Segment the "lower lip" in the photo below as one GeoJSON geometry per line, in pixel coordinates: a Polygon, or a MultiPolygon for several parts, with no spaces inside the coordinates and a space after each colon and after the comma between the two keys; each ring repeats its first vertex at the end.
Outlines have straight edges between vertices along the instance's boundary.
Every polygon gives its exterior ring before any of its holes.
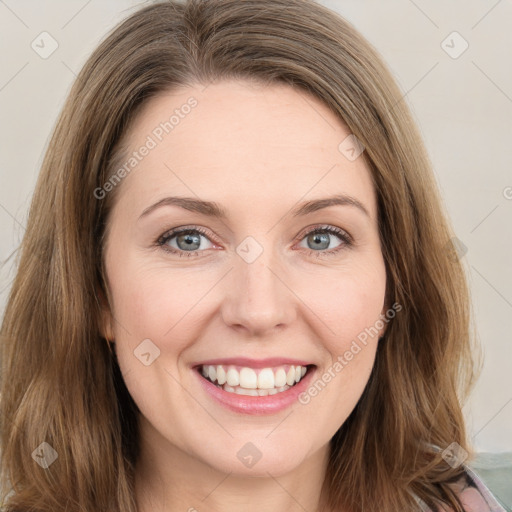
{"type": "Polygon", "coordinates": [[[298,400],[298,396],[307,389],[317,368],[312,366],[299,382],[287,390],[273,395],[261,396],[247,396],[225,391],[205,378],[195,368],[194,371],[198,377],[203,388],[212,398],[225,407],[230,410],[237,413],[257,415],[272,414],[284,410],[298,400]]]}

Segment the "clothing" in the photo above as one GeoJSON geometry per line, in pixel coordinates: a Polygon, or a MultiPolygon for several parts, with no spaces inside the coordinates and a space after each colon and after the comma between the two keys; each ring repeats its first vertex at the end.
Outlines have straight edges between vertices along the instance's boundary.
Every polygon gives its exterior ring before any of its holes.
{"type": "MultiPolygon", "coordinates": [[[[465,476],[458,481],[455,487],[458,493],[458,497],[463,505],[466,512],[507,512],[494,496],[478,475],[466,465],[463,465],[465,472],[465,476]]],[[[416,498],[425,512],[437,512],[426,506],[424,502],[418,498],[416,498]]]]}

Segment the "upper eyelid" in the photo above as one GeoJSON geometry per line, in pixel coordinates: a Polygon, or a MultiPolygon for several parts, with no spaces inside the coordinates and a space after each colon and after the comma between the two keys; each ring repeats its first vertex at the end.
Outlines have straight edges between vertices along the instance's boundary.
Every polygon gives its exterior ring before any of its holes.
{"type": "Polygon", "coordinates": [[[205,233],[206,229],[199,226],[185,226],[183,227],[171,228],[158,237],[157,241],[167,240],[185,232],[190,231],[196,231],[202,236],[209,239],[212,238],[215,240],[215,237],[213,237],[207,233],[205,233]]]}

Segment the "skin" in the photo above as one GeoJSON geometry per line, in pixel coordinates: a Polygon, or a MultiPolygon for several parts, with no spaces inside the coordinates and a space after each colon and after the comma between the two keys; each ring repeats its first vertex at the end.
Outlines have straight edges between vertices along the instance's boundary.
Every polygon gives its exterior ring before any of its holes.
{"type": "MultiPolygon", "coordinates": [[[[351,131],[318,99],[281,84],[264,87],[247,81],[224,81],[184,88],[152,98],[132,124],[126,140],[130,153],[141,146],[154,129],[192,96],[199,102],[122,181],[109,222],[105,259],[112,310],[105,309],[102,330],[113,342],[127,387],[140,410],[141,456],[136,469],[136,497],[141,512],[168,511],[312,511],[320,509],[321,487],[326,469],[329,441],[358,403],[373,366],[379,336],[373,336],[341,371],[333,372],[332,366],[364,329],[373,326],[386,309],[384,302],[386,276],[377,227],[376,198],[368,168],[362,156],[351,162],[337,148],[351,131]],[[235,413],[214,402],[203,390],[191,365],[210,358],[238,356],[254,358],[295,357],[315,363],[318,378],[330,369],[336,376],[307,404],[296,403],[279,413],[258,416],[235,413]],[[202,227],[207,233],[193,257],[178,257],[155,242],[172,227],[202,227]],[[229,212],[225,222],[173,206],[163,206],[138,220],[143,210],[167,196],[188,196],[216,202],[229,212]],[[292,217],[290,211],[303,201],[328,197],[336,193],[350,194],[365,206],[368,216],[354,206],[332,206],[301,217],[292,217]],[[320,246],[307,232],[323,225],[339,227],[353,236],[352,246],[332,234],[320,246]],[[144,339],[149,339],[160,349],[160,356],[146,367],[133,353],[144,339]],[[249,235],[263,247],[263,252],[249,265],[235,249],[249,235]],[[255,466],[245,467],[235,455],[249,441],[263,454],[255,466]],[[329,256],[325,252],[341,248],[329,256]]],[[[186,244],[175,236],[166,244],[185,253],[186,244]]]]}

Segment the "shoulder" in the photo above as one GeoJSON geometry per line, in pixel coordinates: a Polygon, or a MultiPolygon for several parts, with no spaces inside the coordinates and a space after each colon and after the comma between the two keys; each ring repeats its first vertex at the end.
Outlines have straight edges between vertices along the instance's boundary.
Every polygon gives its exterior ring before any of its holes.
{"type": "MultiPolygon", "coordinates": [[[[505,508],[500,504],[479,476],[469,467],[464,465],[465,474],[458,481],[450,485],[457,495],[463,506],[465,512],[506,512],[505,508]]],[[[443,509],[447,512],[452,512],[451,509],[443,509]]]]}

